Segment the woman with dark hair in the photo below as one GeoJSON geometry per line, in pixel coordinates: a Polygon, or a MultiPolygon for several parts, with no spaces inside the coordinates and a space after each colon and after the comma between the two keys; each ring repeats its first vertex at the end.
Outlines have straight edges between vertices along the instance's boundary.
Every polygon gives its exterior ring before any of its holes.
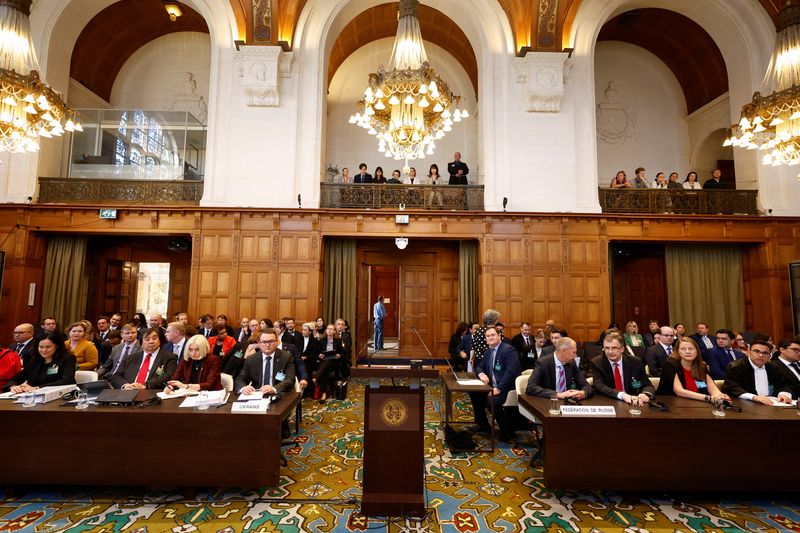
{"type": "Polygon", "coordinates": [[[210,348],[210,352],[224,359],[231,351],[236,344],[236,339],[228,334],[226,325],[217,323],[212,329],[214,336],[208,338],[208,343],[210,348]]]}
{"type": "Polygon", "coordinates": [[[435,164],[431,164],[429,168],[428,178],[431,185],[437,185],[439,180],[441,177],[439,173],[439,167],[435,164]]]}
{"type": "Polygon", "coordinates": [[[682,189],[683,187],[681,183],[679,183],[679,176],[677,172],[672,172],[669,177],[667,184],[667,189],[682,189]]]}
{"type": "Polygon", "coordinates": [[[318,316],[315,320],[315,337],[320,340],[325,334],[325,322],[323,316],[318,316]]]}
{"type": "Polygon", "coordinates": [[[667,189],[668,187],[667,181],[663,172],[657,172],[652,188],[657,189],[667,189]]]}
{"type": "Polygon", "coordinates": [[[303,342],[298,348],[301,354],[301,359],[305,365],[307,371],[309,375],[313,374],[317,367],[320,348],[320,344],[315,335],[316,323],[304,323],[301,331],[303,342]]]}
{"type": "Polygon", "coordinates": [[[384,171],[383,171],[382,167],[378,166],[379,167],[376,167],[373,179],[373,183],[386,183],[387,181],[384,175],[384,171]]]}
{"type": "Polygon", "coordinates": [[[140,340],[148,328],[148,325],[146,317],[143,313],[139,312],[134,314],[132,322],[137,328],[137,336],[140,340]]]}
{"type": "Polygon", "coordinates": [[[730,401],[730,397],[720,392],[708,370],[706,363],[702,359],[698,346],[694,340],[688,337],[684,337],[679,342],[677,347],[661,368],[660,382],[656,394],[660,395],[677,396],[690,399],[701,400],[708,402],[719,399],[730,401]]]}
{"type": "Polygon", "coordinates": [[[326,327],[325,337],[321,341],[320,352],[318,356],[319,366],[316,379],[317,385],[320,389],[320,403],[325,403],[330,383],[331,376],[336,373],[342,363],[342,343],[334,325],[329,323],[326,327]]]}
{"type": "Polygon", "coordinates": [[[6,383],[6,388],[15,393],[29,392],[43,386],[53,386],[74,384],[77,365],[75,356],[70,352],[57,334],[50,334],[34,342],[32,359],[24,368],[6,383]]]}
{"type": "Polygon", "coordinates": [[[275,327],[274,326],[274,324],[272,320],[268,318],[262,318],[260,321],[259,326],[260,324],[260,330],[263,331],[266,329],[275,327]]]}
{"type": "Polygon", "coordinates": [[[461,370],[466,364],[466,360],[459,356],[459,349],[462,340],[469,330],[469,325],[465,322],[459,323],[455,332],[451,337],[449,342],[448,351],[450,355],[454,369],[457,371],[461,370]]]}
{"type": "Polygon", "coordinates": [[[610,183],[609,188],[613,189],[620,188],[632,188],[631,184],[627,180],[626,174],[624,170],[619,170],[616,174],[610,183]]]}
{"type": "Polygon", "coordinates": [[[686,178],[682,186],[684,189],[693,190],[697,190],[702,189],[702,185],[698,181],[697,173],[693,171],[688,173],[686,178]]]}
{"type": "Polygon", "coordinates": [[[221,361],[219,357],[210,351],[208,342],[203,335],[195,335],[187,341],[183,357],[180,358],[179,364],[171,379],[163,391],[169,395],[178,389],[185,389],[191,391],[209,390],[214,391],[222,389],[221,378],[221,361]]]}

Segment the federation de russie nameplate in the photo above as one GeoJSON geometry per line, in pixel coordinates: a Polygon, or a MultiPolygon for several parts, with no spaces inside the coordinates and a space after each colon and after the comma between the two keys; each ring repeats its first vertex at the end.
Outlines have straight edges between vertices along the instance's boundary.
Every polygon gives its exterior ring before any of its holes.
{"type": "Polygon", "coordinates": [[[616,416],[615,408],[613,405],[605,406],[587,406],[581,405],[577,406],[567,405],[562,405],[560,408],[562,415],[585,416],[616,416]]]}

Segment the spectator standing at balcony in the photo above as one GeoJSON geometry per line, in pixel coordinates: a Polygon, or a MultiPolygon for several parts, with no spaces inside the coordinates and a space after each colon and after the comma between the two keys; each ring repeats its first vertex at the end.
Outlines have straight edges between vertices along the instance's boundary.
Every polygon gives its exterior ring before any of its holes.
{"type": "Polygon", "coordinates": [[[688,174],[683,184],[683,188],[689,190],[698,190],[703,188],[697,180],[697,173],[691,170],[688,174]]]}
{"type": "Polygon", "coordinates": [[[351,179],[350,180],[349,169],[348,167],[344,167],[342,170],[341,177],[341,183],[350,183],[351,179]]]}
{"type": "Polygon", "coordinates": [[[635,176],[633,184],[633,188],[640,189],[645,189],[649,188],[646,178],[646,170],[642,167],[638,167],[635,171],[635,176]]]}
{"type": "Polygon", "coordinates": [[[418,178],[417,177],[416,169],[414,167],[410,167],[408,171],[408,173],[404,181],[408,184],[414,184],[416,183],[419,184],[423,182],[418,178]]]}
{"type": "Polygon", "coordinates": [[[378,166],[379,167],[376,167],[374,176],[372,180],[373,183],[386,183],[387,181],[384,175],[384,173],[382,167],[378,166]]]}
{"type": "Polygon", "coordinates": [[[658,172],[654,182],[652,188],[657,189],[667,189],[667,181],[663,172],[658,172]]]}
{"type": "Polygon", "coordinates": [[[616,173],[616,176],[612,180],[608,188],[614,189],[619,188],[631,188],[631,184],[627,180],[626,174],[624,170],[621,170],[616,173]]]}
{"type": "Polygon", "coordinates": [[[367,164],[363,162],[359,164],[359,173],[354,178],[353,183],[372,183],[373,181],[372,175],[367,172],[367,164]]]}
{"type": "Polygon", "coordinates": [[[400,170],[396,169],[392,171],[392,176],[388,181],[387,179],[387,183],[392,184],[400,184],[402,183],[400,179],[401,174],[400,170]]]}
{"type": "Polygon", "coordinates": [[[453,162],[448,163],[449,181],[449,185],[468,185],[467,175],[469,174],[469,169],[466,163],[461,160],[461,152],[455,152],[453,162]]]}
{"type": "Polygon", "coordinates": [[[428,177],[430,185],[438,185],[441,177],[439,173],[438,165],[434,164],[431,164],[429,170],[428,177]]]}
{"type": "Polygon", "coordinates": [[[715,168],[712,172],[712,177],[703,184],[703,189],[709,190],[720,189],[726,189],[727,187],[721,181],[721,171],[719,168],[715,168]]]}
{"type": "Polygon", "coordinates": [[[677,172],[673,172],[669,175],[669,179],[667,185],[667,189],[681,189],[683,188],[681,184],[678,180],[679,180],[679,176],[677,172]]]}
{"type": "Polygon", "coordinates": [[[386,315],[386,310],[384,304],[384,297],[379,295],[377,300],[373,308],[374,332],[374,351],[376,352],[383,349],[384,331],[384,322],[386,315]]]}
{"type": "MultiPolygon", "coordinates": [[[[434,203],[438,204],[440,206],[444,203],[440,192],[436,191],[427,191],[425,202],[426,207],[432,207],[434,203]]],[[[429,169],[428,180],[430,185],[442,185],[438,167],[436,164],[432,164],[429,169]]]]}

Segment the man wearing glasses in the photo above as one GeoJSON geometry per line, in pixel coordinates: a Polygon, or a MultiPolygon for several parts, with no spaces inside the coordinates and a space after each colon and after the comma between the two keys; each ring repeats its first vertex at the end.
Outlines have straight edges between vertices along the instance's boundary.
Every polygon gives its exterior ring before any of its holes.
{"type": "Polygon", "coordinates": [[[779,352],[778,357],[773,359],[766,366],[773,366],[780,371],[789,387],[790,387],[795,398],[800,397],[800,342],[795,339],[784,339],[778,344],[779,352]]]}
{"type": "Polygon", "coordinates": [[[639,358],[624,353],[624,339],[619,333],[613,332],[606,335],[603,342],[603,354],[594,357],[591,362],[594,389],[599,394],[631,403],[633,398],[638,398],[641,403],[647,403],[655,395],[655,391],[644,370],[644,366],[639,358]]]}
{"type": "Polygon", "coordinates": [[[662,326],[659,331],[656,343],[652,346],[648,347],[645,353],[645,360],[647,364],[648,370],[650,376],[661,377],[661,369],[667,359],[671,356],[673,349],[673,344],[675,337],[674,330],[668,326],[662,326]]]}
{"type": "Polygon", "coordinates": [[[254,392],[261,392],[268,396],[284,393],[293,389],[295,380],[295,369],[292,356],[287,352],[277,349],[278,337],[274,329],[268,328],[261,332],[258,343],[258,348],[253,355],[247,358],[241,371],[235,382],[234,390],[242,394],[250,394],[254,392]]]}
{"type": "Polygon", "coordinates": [[[792,398],[791,390],[783,376],[776,367],[766,364],[770,359],[773,348],[767,340],[757,339],[752,344],[746,358],[733,362],[728,368],[722,391],[732,396],[766,405],[773,405],[771,398],[777,397],[778,401],[782,403],[790,403],[792,398]]]}

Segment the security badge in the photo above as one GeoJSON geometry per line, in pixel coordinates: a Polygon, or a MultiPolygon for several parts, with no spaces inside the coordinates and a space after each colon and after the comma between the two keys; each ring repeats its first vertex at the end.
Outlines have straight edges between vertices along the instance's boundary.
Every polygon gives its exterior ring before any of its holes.
{"type": "Polygon", "coordinates": [[[49,367],[48,368],[46,373],[49,377],[49,375],[55,375],[57,374],[59,370],[59,366],[57,365],[53,365],[49,367]]]}
{"type": "Polygon", "coordinates": [[[279,381],[283,381],[286,377],[285,373],[280,371],[278,372],[277,372],[275,376],[275,380],[279,381]]]}

